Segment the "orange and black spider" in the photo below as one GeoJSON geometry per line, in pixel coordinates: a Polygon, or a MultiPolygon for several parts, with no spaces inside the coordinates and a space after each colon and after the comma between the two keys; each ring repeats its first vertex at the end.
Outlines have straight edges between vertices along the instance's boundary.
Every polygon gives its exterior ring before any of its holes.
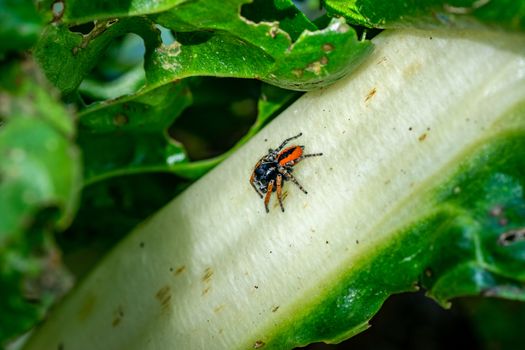
{"type": "Polygon", "coordinates": [[[292,174],[293,167],[303,159],[308,157],[321,156],[323,153],[307,154],[303,154],[304,146],[298,146],[294,145],[284,148],[288,142],[301,136],[302,132],[297,135],[289,138],[283,141],[277,149],[269,149],[268,154],[261,158],[256,164],[250,178],[250,183],[257,193],[262,199],[264,194],[264,203],[267,214],[269,211],[268,205],[272,192],[276,192],[277,196],[282,212],[284,212],[282,200],[282,191],[283,181],[290,180],[298,186],[303,193],[307,194],[307,192],[298,182],[292,174]]]}

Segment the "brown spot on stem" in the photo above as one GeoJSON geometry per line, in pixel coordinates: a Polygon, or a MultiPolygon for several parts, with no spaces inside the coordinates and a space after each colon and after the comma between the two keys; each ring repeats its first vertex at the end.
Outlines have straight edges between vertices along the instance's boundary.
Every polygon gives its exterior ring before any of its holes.
{"type": "Polygon", "coordinates": [[[96,301],[96,297],[92,294],[88,294],[81,305],[81,306],[78,312],[78,317],[80,321],[85,321],[91,314],[94,308],[95,303],[96,301]]]}
{"type": "Polygon", "coordinates": [[[221,304],[219,305],[212,310],[216,313],[218,313],[223,310],[225,306],[224,304],[221,304]]]}
{"type": "Polygon", "coordinates": [[[419,136],[418,140],[421,142],[423,142],[427,137],[427,133],[423,133],[423,134],[419,136]]]}
{"type": "Polygon", "coordinates": [[[184,272],[186,270],[186,266],[184,265],[181,266],[175,270],[174,275],[177,276],[184,272]]]}
{"type": "Polygon", "coordinates": [[[264,347],[265,345],[264,341],[258,340],[254,343],[253,347],[254,349],[258,349],[264,347]]]}
{"type": "Polygon", "coordinates": [[[114,327],[118,326],[121,322],[124,316],[124,313],[123,308],[120,304],[113,313],[113,317],[112,326],[114,327]]]}
{"type": "Polygon", "coordinates": [[[368,103],[375,95],[377,91],[375,87],[370,90],[365,98],[365,103],[368,103]]]}
{"type": "Polygon", "coordinates": [[[411,78],[421,71],[421,70],[423,66],[421,63],[422,62],[414,62],[408,66],[403,72],[405,78],[407,79],[411,78]]]}
{"type": "Polygon", "coordinates": [[[213,274],[213,270],[209,267],[207,268],[206,268],[203,275],[202,280],[205,283],[209,283],[213,274]]]}
{"type": "Polygon", "coordinates": [[[386,62],[387,60],[387,58],[386,57],[382,57],[376,64],[381,64],[386,62]]]}
{"type": "Polygon", "coordinates": [[[172,295],[171,290],[171,286],[167,285],[158,290],[156,294],[155,293],[155,298],[160,302],[161,306],[162,309],[165,310],[169,307],[172,295]]]}

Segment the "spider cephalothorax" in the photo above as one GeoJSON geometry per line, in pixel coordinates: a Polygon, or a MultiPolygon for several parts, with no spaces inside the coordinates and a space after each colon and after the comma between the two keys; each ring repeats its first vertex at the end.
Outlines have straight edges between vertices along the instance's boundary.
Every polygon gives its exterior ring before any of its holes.
{"type": "Polygon", "coordinates": [[[305,158],[322,155],[322,153],[308,154],[303,154],[304,146],[298,146],[294,145],[284,148],[288,142],[301,136],[302,132],[297,135],[289,138],[283,141],[281,145],[276,149],[269,149],[268,154],[261,158],[256,164],[250,178],[250,183],[262,199],[264,194],[264,201],[266,212],[269,212],[268,205],[272,192],[276,192],[281,209],[284,213],[284,208],[282,202],[282,191],[283,181],[292,180],[306,195],[307,192],[297,181],[292,174],[294,165],[295,165],[305,158]]]}

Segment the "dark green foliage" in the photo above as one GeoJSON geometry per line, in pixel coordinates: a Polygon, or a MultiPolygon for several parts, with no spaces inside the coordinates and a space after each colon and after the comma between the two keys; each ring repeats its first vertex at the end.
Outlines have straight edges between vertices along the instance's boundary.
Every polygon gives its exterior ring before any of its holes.
{"type": "Polygon", "coordinates": [[[345,0],[326,0],[325,4],[328,12],[332,15],[338,15],[346,17],[350,22],[368,27],[383,28],[395,28],[408,27],[431,28],[447,27],[454,28],[503,28],[508,30],[519,31],[525,30],[525,2],[518,0],[495,0],[491,1],[479,0],[455,0],[451,1],[441,0],[397,0],[389,1],[357,0],[353,1],[345,0]]]}
{"type": "Polygon", "coordinates": [[[0,0],[0,60],[7,52],[14,52],[25,49],[29,49],[36,41],[43,26],[43,21],[37,11],[32,1],[28,0],[0,0]]]}

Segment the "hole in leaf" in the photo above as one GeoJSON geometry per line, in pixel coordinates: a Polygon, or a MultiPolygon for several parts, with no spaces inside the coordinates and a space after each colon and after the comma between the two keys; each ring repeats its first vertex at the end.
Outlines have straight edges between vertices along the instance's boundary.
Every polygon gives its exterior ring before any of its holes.
{"type": "Polygon", "coordinates": [[[375,28],[368,28],[361,26],[353,26],[353,27],[356,32],[357,37],[361,39],[362,40],[370,40],[376,36],[383,31],[383,29],[375,28]]]}
{"type": "Polygon", "coordinates": [[[53,15],[54,19],[57,20],[61,18],[64,12],[65,6],[64,2],[60,0],[53,3],[51,8],[53,15]]]}
{"type": "Polygon", "coordinates": [[[145,84],[145,73],[143,65],[145,49],[145,45],[143,40],[140,36],[130,33],[115,39],[105,52],[100,57],[97,64],[82,82],[79,88],[82,97],[87,104],[101,100],[113,99],[123,95],[130,94],[135,92],[145,84]]]}
{"type": "Polygon", "coordinates": [[[85,23],[69,27],[69,31],[76,33],[80,33],[84,35],[86,35],[90,33],[95,27],[95,23],[93,22],[89,22],[85,23]]]}
{"type": "Polygon", "coordinates": [[[521,229],[516,229],[505,232],[500,235],[498,239],[498,243],[503,246],[507,246],[515,243],[521,241],[525,241],[525,228],[519,228],[521,229]]]}
{"type": "Polygon", "coordinates": [[[214,34],[213,32],[201,31],[197,31],[199,32],[185,32],[177,33],[176,40],[182,45],[195,45],[202,44],[206,42],[212,38],[214,34]]]}
{"type": "Polygon", "coordinates": [[[241,15],[247,19],[254,22],[264,22],[283,21],[292,20],[296,16],[298,12],[298,8],[292,5],[285,8],[276,6],[275,2],[271,1],[263,0],[255,0],[252,2],[241,5],[241,15]]]}
{"type": "Polygon", "coordinates": [[[169,29],[160,25],[156,24],[157,28],[160,30],[162,43],[165,45],[169,45],[173,43],[175,40],[175,38],[173,32],[169,29]]]}
{"type": "Polygon", "coordinates": [[[304,14],[295,6],[291,3],[284,2],[280,4],[276,4],[274,1],[256,0],[252,2],[244,4],[241,7],[240,15],[250,21],[257,23],[265,22],[269,25],[272,24],[268,34],[273,37],[277,34],[277,30],[280,29],[286,32],[294,42],[305,29],[313,31],[317,30],[316,26],[306,18],[304,14]]]}
{"type": "Polygon", "coordinates": [[[311,20],[317,19],[325,14],[326,12],[322,5],[321,0],[294,0],[293,2],[301,12],[302,12],[311,20]]]}
{"type": "MultiPolygon", "coordinates": [[[[352,25],[347,22],[347,24],[355,30],[357,38],[359,38],[362,40],[366,39],[369,40],[373,38],[383,31],[383,29],[375,28],[369,28],[362,26],[356,25],[352,25]]],[[[332,21],[334,17],[330,17],[325,14],[314,20],[315,25],[321,30],[328,28],[332,21]]]]}

